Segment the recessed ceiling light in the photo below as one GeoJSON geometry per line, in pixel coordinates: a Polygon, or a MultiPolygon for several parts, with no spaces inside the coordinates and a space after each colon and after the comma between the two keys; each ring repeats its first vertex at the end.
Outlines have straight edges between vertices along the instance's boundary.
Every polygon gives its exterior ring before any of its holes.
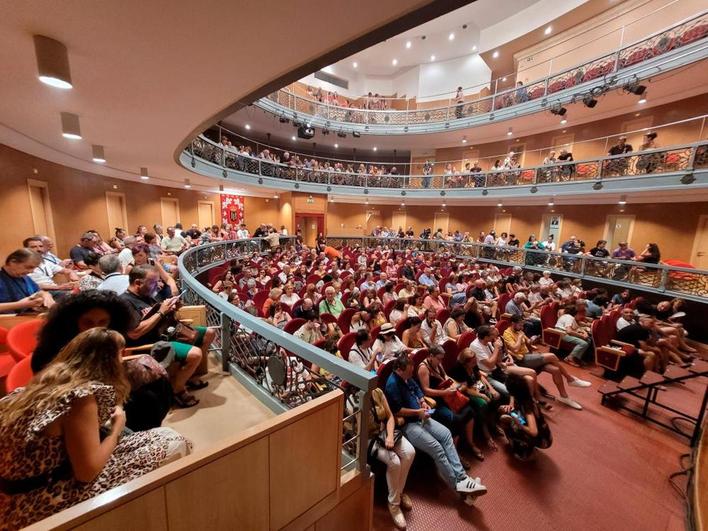
{"type": "Polygon", "coordinates": [[[477,47],[475,44],[472,48],[472,52],[476,52],[478,48],[477,47]]]}
{"type": "Polygon", "coordinates": [[[501,202],[497,204],[497,207],[502,207],[503,205],[501,202]]]}
{"type": "Polygon", "coordinates": [[[149,178],[148,171],[147,167],[141,167],[140,172],[140,178],[143,180],[148,180],[149,178]]]}
{"type": "Polygon", "coordinates": [[[435,55],[431,55],[430,58],[431,63],[433,61],[435,61],[436,57],[435,55]]]}
{"type": "Polygon", "coordinates": [[[276,194],[272,197],[275,199],[279,199],[279,195],[277,194],[276,194]]]}
{"type": "Polygon", "coordinates": [[[392,65],[395,66],[398,64],[397,58],[396,60],[395,57],[392,61],[392,65]]]}
{"type": "Polygon", "coordinates": [[[39,35],[34,35],[34,41],[38,72],[38,79],[43,83],[53,87],[66,90],[73,88],[68,57],[68,53],[65,45],[60,42],[45,36],[39,35]]]}
{"type": "Polygon", "coordinates": [[[357,61],[353,62],[352,67],[356,69],[358,67],[358,63],[356,62],[357,61]]]}
{"type": "Polygon", "coordinates": [[[450,33],[448,37],[449,42],[450,41],[453,41],[455,39],[455,35],[454,33],[450,33]]]}
{"type": "Polygon", "coordinates": [[[374,146],[373,149],[373,151],[377,151],[377,146],[374,146]]]}
{"type": "Polygon", "coordinates": [[[621,196],[619,201],[618,202],[619,205],[627,205],[626,196],[622,195],[624,196],[621,196]]]}
{"type": "Polygon", "coordinates": [[[184,188],[189,189],[191,189],[192,186],[191,185],[190,179],[186,178],[185,181],[184,188]]]}
{"type": "Polygon", "coordinates": [[[562,133],[566,133],[568,131],[564,129],[562,132],[562,133]]]}
{"type": "Polygon", "coordinates": [[[246,130],[250,130],[251,128],[250,124],[245,124],[245,128],[246,130]]]}
{"type": "Polygon", "coordinates": [[[502,82],[506,82],[507,81],[507,77],[505,75],[502,79],[502,82]]]}
{"type": "Polygon", "coordinates": [[[550,25],[545,28],[544,33],[545,35],[549,35],[552,31],[552,25],[551,27],[550,25]]]}
{"type": "Polygon", "coordinates": [[[335,143],[334,146],[334,148],[338,148],[339,147],[338,143],[335,143]]]}
{"type": "Polygon", "coordinates": [[[405,47],[408,49],[410,49],[412,45],[412,43],[410,40],[406,42],[405,47]]]}
{"type": "Polygon", "coordinates": [[[92,145],[92,160],[97,163],[102,164],[106,162],[104,151],[104,147],[100,145],[92,145]]]}
{"type": "Polygon", "coordinates": [[[463,138],[462,141],[462,143],[467,143],[467,139],[465,138],[463,138]]]}
{"type": "Polygon", "coordinates": [[[641,116],[640,115],[640,114],[638,111],[636,114],[635,112],[635,117],[641,116]]]}
{"type": "Polygon", "coordinates": [[[446,203],[442,203],[442,208],[445,208],[446,207],[446,203]]]}
{"type": "Polygon", "coordinates": [[[400,205],[401,207],[405,207],[405,203],[403,201],[400,205]]]}
{"type": "Polygon", "coordinates": [[[638,100],[639,105],[640,104],[643,104],[647,102],[646,93],[638,100]]]}
{"type": "Polygon", "coordinates": [[[290,138],[294,141],[296,141],[297,137],[294,135],[290,138]]]}
{"type": "Polygon", "coordinates": [[[565,124],[567,123],[567,119],[566,118],[562,118],[560,122],[561,124],[565,124]]]}
{"type": "Polygon", "coordinates": [[[76,114],[65,112],[61,112],[62,134],[67,139],[77,140],[82,138],[80,130],[79,118],[76,114]]]}
{"type": "Polygon", "coordinates": [[[499,57],[499,52],[498,50],[493,52],[492,57],[495,59],[499,57]]]}
{"type": "Polygon", "coordinates": [[[509,127],[507,133],[508,136],[511,136],[513,134],[513,130],[512,127],[509,127]]]}

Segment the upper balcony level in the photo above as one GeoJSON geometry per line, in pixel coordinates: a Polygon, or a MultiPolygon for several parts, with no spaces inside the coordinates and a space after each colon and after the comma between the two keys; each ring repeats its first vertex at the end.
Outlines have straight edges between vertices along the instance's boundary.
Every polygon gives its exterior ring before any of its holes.
{"type": "Polygon", "coordinates": [[[613,90],[622,89],[637,93],[639,82],[696,62],[708,57],[708,15],[705,11],[608,53],[604,53],[580,64],[554,72],[549,64],[548,75],[523,82],[520,74],[508,75],[477,86],[464,87],[462,99],[454,95],[438,100],[383,98],[370,97],[333,99],[300,83],[293,84],[256,101],[255,105],[281,118],[335,132],[377,135],[399,135],[443,132],[484,125],[544,111],[559,110],[565,105],[581,102],[590,108],[597,103],[597,98],[613,90]]]}

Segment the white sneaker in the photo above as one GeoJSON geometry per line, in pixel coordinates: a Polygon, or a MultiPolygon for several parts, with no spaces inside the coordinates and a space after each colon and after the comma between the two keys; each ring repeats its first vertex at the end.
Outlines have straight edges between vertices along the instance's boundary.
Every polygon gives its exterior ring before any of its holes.
{"type": "Polygon", "coordinates": [[[467,476],[456,484],[456,491],[460,493],[473,494],[476,496],[480,496],[487,493],[487,488],[479,482],[474,479],[467,476]]]}
{"type": "Polygon", "coordinates": [[[558,397],[556,400],[572,408],[577,410],[581,410],[583,409],[581,405],[577,402],[568,397],[558,397]]]}
{"type": "Polygon", "coordinates": [[[569,382],[568,383],[569,386],[579,387],[584,388],[592,386],[591,382],[580,379],[576,377],[572,377],[574,378],[569,382]]]}
{"type": "Polygon", "coordinates": [[[407,526],[405,518],[402,512],[400,506],[396,505],[389,504],[388,507],[395,526],[399,529],[406,529],[407,526]]]}

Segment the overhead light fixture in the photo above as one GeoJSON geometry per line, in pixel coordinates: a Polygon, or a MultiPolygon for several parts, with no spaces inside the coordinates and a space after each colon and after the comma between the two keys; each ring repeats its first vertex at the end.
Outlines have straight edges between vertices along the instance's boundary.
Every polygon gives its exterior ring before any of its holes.
{"type": "Polygon", "coordinates": [[[184,187],[184,188],[189,189],[191,189],[191,183],[189,178],[186,178],[184,182],[185,182],[184,187]]]}
{"type": "Polygon", "coordinates": [[[53,87],[66,90],[73,88],[67,50],[66,46],[60,42],[48,37],[40,35],[33,35],[38,72],[38,79],[43,83],[53,87]]]}
{"type": "Polygon", "coordinates": [[[430,61],[433,62],[436,60],[436,56],[435,55],[431,55],[430,57],[430,61]]]}
{"type": "Polygon", "coordinates": [[[626,205],[627,203],[625,194],[620,197],[620,200],[618,202],[619,205],[626,205]]]}
{"type": "Polygon", "coordinates": [[[408,49],[410,49],[412,45],[412,43],[409,39],[409,41],[407,41],[405,47],[408,49]]]}
{"type": "Polygon", "coordinates": [[[297,139],[297,138],[294,134],[291,138],[292,141],[296,141],[297,139]]]}
{"type": "Polygon", "coordinates": [[[355,67],[355,70],[358,66],[358,64],[355,60],[352,65],[354,69],[355,67]]]}
{"type": "Polygon", "coordinates": [[[352,131],[352,137],[356,138],[360,138],[361,137],[361,133],[358,131],[352,131]]]}
{"type": "Polygon", "coordinates": [[[472,48],[472,52],[476,52],[478,48],[477,47],[475,44],[472,48]]]}
{"type": "Polygon", "coordinates": [[[92,160],[97,163],[102,164],[106,162],[104,150],[104,147],[100,145],[92,145],[92,160]]]}
{"type": "Polygon", "coordinates": [[[588,93],[583,96],[582,100],[584,105],[589,108],[593,108],[597,105],[598,101],[592,95],[588,93]]]}
{"type": "Polygon", "coordinates": [[[511,136],[513,135],[513,131],[512,127],[509,127],[507,132],[507,136],[511,136]]]}
{"type": "Polygon", "coordinates": [[[78,140],[82,138],[80,130],[79,117],[75,114],[66,112],[62,112],[61,114],[62,132],[63,136],[68,139],[78,140]]]}
{"type": "Polygon", "coordinates": [[[346,138],[346,133],[342,131],[338,131],[340,132],[337,132],[337,136],[341,138],[346,138]]]}
{"type": "Polygon", "coordinates": [[[399,63],[398,62],[396,58],[395,57],[392,61],[392,65],[395,66],[399,63]]]}
{"type": "Polygon", "coordinates": [[[334,146],[335,149],[339,147],[339,144],[337,143],[335,143],[334,146]]]}
{"type": "Polygon", "coordinates": [[[245,128],[246,130],[250,130],[251,128],[250,124],[245,124],[245,128]]]}
{"type": "Polygon", "coordinates": [[[499,51],[497,50],[493,52],[492,57],[495,59],[499,57],[499,51]]]}
{"type": "Polygon", "coordinates": [[[545,35],[549,35],[552,31],[552,25],[551,27],[550,25],[545,28],[544,33],[545,35]]]}
{"type": "Polygon", "coordinates": [[[374,146],[373,149],[373,151],[377,151],[377,146],[374,146]]]}
{"type": "Polygon", "coordinates": [[[647,87],[639,83],[638,78],[633,79],[635,80],[629,82],[629,83],[625,84],[623,88],[625,92],[633,94],[639,96],[643,95],[646,91],[647,87]]]}
{"type": "Polygon", "coordinates": [[[405,207],[405,202],[401,202],[400,206],[403,207],[405,207]]]}
{"type": "Polygon", "coordinates": [[[467,141],[466,137],[463,137],[462,142],[463,143],[467,143],[467,141]]]}
{"type": "Polygon", "coordinates": [[[566,118],[562,118],[560,122],[560,124],[565,125],[567,123],[567,119],[566,118]]]}
{"type": "Polygon", "coordinates": [[[148,174],[148,168],[146,167],[141,167],[140,172],[140,178],[143,180],[147,180],[150,178],[148,174]]]}
{"type": "Polygon", "coordinates": [[[638,101],[639,104],[645,104],[647,101],[646,93],[643,95],[642,95],[638,101]]]}
{"type": "Polygon", "coordinates": [[[566,114],[567,110],[563,105],[559,103],[554,103],[556,104],[551,105],[550,109],[549,109],[552,114],[556,115],[563,116],[566,114]]]}
{"type": "Polygon", "coordinates": [[[329,197],[329,202],[334,202],[334,197],[332,196],[329,197]]]}
{"type": "Polygon", "coordinates": [[[501,208],[503,205],[501,202],[497,204],[498,205],[496,206],[501,208]]]}
{"type": "Polygon", "coordinates": [[[507,80],[507,77],[505,77],[507,76],[503,77],[501,81],[504,82],[508,81],[507,80]]]}
{"type": "Polygon", "coordinates": [[[454,33],[450,33],[448,36],[448,40],[451,41],[453,41],[455,39],[455,35],[454,33]]]}

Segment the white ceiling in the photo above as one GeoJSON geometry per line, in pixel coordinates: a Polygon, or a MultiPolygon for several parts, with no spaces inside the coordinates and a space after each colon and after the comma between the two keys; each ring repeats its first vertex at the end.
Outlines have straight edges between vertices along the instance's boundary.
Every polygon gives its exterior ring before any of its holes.
{"type": "MultiPolygon", "coordinates": [[[[514,22],[513,27],[505,27],[502,23],[510,17],[523,13],[537,11],[544,0],[478,0],[465,6],[353,55],[327,68],[326,71],[345,77],[357,75],[394,77],[417,65],[431,62],[431,55],[435,55],[435,63],[486,51],[486,45],[482,36],[485,30],[495,28],[495,42],[499,38],[510,40],[537,28],[538,15],[514,22]],[[454,33],[454,40],[449,39],[450,33],[454,33]],[[392,64],[393,59],[397,59],[397,66],[392,64]],[[410,40],[411,48],[405,47],[410,40]],[[352,67],[355,61],[358,68],[352,67]]],[[[543,12],[544,21],[563,15],[586,0],[554,0],[552,12],[543,12]]]]}

